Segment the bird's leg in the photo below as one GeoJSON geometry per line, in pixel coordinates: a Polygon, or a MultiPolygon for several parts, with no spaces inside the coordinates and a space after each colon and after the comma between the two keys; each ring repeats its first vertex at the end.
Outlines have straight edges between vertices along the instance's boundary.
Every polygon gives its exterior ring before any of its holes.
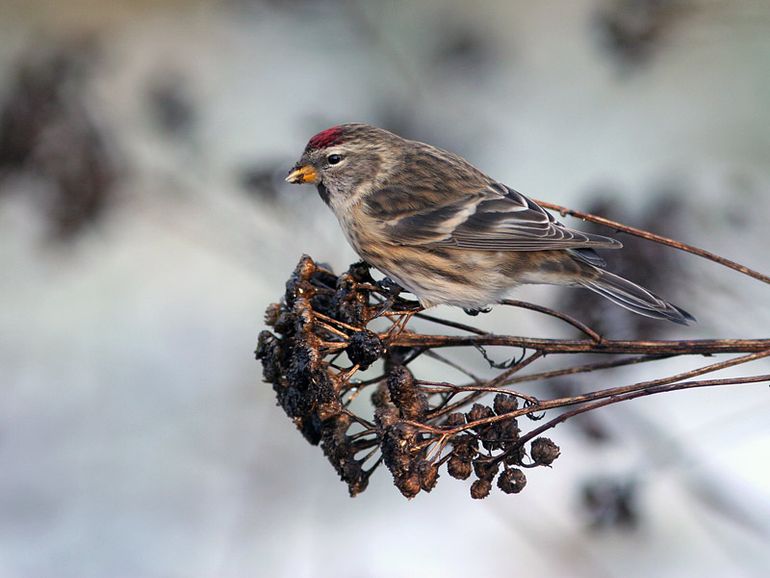
{"type": "Polygon", "coordinates": [[[396,302],[400,294],[403,290],[402,287],[386,276],[384,279],[376,283],[377,285],[382,291],[386,298],[385,300],[372,318],[379,317],[391,309],[396,302]]]}
{"type": "Polygon", "coordinates": [[[422,306],[420,308],[399,314],[399,318],[395,321],[384,337],[386,343],[393,339],[397,338],[406,328],[406,326],[413,316],[422,310],[422,306]]]}

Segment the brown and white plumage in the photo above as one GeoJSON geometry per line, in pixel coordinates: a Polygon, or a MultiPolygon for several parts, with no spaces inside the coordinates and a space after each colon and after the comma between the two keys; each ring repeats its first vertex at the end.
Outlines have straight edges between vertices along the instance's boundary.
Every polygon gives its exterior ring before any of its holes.
{"type": "Polygon", "coordinates": [[[593,249],[620,249],[621,243],[608,237],[583,232],[566,227],[526,196],[488,177],[459,156],[424,143],[407,140],[385,130],[363,124],[347,124],[328,129],[311,138],[301,158],[286,180],[297,183],[315,183],[323,200],[333,209],[349,242],[363,259],[413,293],[425,307],[443,303],[474,310],[499,301],[510,289],[520,284],[540,283],[585,287],[638,314],[686,324],[693,319],[689,314],[630,281],[603,270],[604,262],[593,249]]]}

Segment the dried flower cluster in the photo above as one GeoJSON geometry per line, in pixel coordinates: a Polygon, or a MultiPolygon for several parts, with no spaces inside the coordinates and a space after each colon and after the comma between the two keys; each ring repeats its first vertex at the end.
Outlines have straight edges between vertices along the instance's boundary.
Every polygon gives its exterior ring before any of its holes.
{"type": "Polygon", "coordinates": [[[526,468],[552,465],[560,453],[558,445],[540,434],[574,415],[613,403],[655,393],[702,386],[753,383],[770,379],[768,375],[698,381],[691,378],[770,355],[770,340],[632,341],[609,341],[571,317],[534,305],[510,301],[506,303],[552,315],[580,329],[588,338],[581,340],[534,339],[490,334],[477,328],[423,314],[417,303],[399,297],[399,288],[387,280],[375,282],[364,263],[354,265],[339,277],[304,255],[288,282],[282,303],[269,306],[265,320],[273,331],[261,331],[255,356],[262,362],[264,379],[272,384],[279,404],[310,443],[320,447],[354,496],[366,489],[370,475],[382,463],[388,468],[398,489],[408,498],[435,487],[442,467],[450,477],[463,480],[474,477],[469,493],[475,498],[485,498],[495,484],[504,493],[518,493],[527,485],[526,468]],[[748,354],[661,379],[585,393],[577,396],[543,400],[510,389],[510,385],[646,362],[676,355],[738,353],[748,354]],[[489,363],[502,371],[496,377],[460,385],[417,378],[409,364],[419,356],[429,356],[469,375],[461,366],[434,351],[444,346],[472,346],[483,352],[484,345],[504,345],[524,351],[517,362],[501,366],[489,363]],[[612,360],[520,375],[520,371],[548,355],[573,353],[629,354],[612,360]],[[413,316],[464,331],[470,335],[415,334],[405,327],[413,316]],[[541,421],[547,410],[571,408],[525,433],[519,418],[541,421]],[[352,410],[352,402],[364,391],[372,400],[366,416],[352,410]],[[374,378],[358,379],[356,374],[371,367],[374,378]],[[372,329],[389,321],[381,332],[372,329]]]}
{"type": "Polygon", "coordinates": [[[487,497],[494,482],[506,493],[519,493],[527,483],[522,467],[550,466],[560,453],[553,441],[541,437],[529,442],[529,452],[522,442],[518,421],[512,414],[520,408],[516,392],[497,392],[490,406],[474,402],[467,412],[458,411],[464,404],[450,403],[456,394],[447,387],[418,381],[407,365],[425,348],[389,346],[390,339],[404,330],[399,320],[388,331],[378,334],[365,327],[378,316],[405,318],[417,311],[416,305],[397,297],[391,283],[374,281],[364,264],[355,265],[338,278],[305,255],[288,281],[284,301],[267,308],[267,322],[276,332],[262,331],[256,353],[263,365],[265,379],[273,384],[279,404],[311,444],[319,444],[353,496],[363,491],[373,470],[382,462],[389,469],[399,490],[407,497],[435,488],[442,465],[450,476],[462,480],[475,476],[470,493],[475,498],[487,497]],[[373,422],[349,411],[349,401],[367,386],[372,390],[373,422]],[[378,378],[361,383],[351,377],[382,359],[383,371],[378,378]],[[344,369],[334,364],[344,351],[351,365],[344,369]],[[368,469],[365,464],[379,452],[379,457],[368,469]]]}

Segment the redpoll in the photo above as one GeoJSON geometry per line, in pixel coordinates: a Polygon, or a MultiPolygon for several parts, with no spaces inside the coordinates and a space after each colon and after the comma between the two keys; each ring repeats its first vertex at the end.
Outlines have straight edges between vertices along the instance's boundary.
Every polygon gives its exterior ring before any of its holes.
{"type": "Polygon", "coordinates": [[[345,124],[325,130],[310,139],[300,159],[286,179],[290,183],[315,183],[324,202],[333,210],[351,246],[366,261],[416,296],[424,308],[443,303],[475,311],[500,301],[513,287],[522,284],[549,284],[585,287],[636,313],[688,325],[694,317],[634,283],[604,270],[604,262],[594,249],[620,249],[621,243],[611,238],[566,227],[526,196],[492,179],[455,154],[420,142],[407,140],[385,130],[363,124],[345,124]]]}

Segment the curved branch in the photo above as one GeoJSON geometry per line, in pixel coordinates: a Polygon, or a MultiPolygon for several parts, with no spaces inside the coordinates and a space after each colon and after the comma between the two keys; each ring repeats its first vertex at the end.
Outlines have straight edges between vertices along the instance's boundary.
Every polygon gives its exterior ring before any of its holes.
{"type": "Polygon", "coordinates": [[[582,322],[568,315],[551,309],[546,307],[522,301],[509,299],[502,299],[499,304],[507,305],[530,310],[546,314],[559,319],[571,325],[588,336],[596,342],[601,342],[603,339],[601,335],[582,322]]]}
{"type": "Polygon", "coordinates": [[[603,225],[628,234],[675,248],[701,257],[712,261],[764,282],[770,285],[770,277],[736,262],[725,258],[700,248],[640,229],[633,227],[602,217],[570,209],[556,204],[535,200],[542,207],[559,212],[563,216],[569,215],[587,221],[603,225]]]}

